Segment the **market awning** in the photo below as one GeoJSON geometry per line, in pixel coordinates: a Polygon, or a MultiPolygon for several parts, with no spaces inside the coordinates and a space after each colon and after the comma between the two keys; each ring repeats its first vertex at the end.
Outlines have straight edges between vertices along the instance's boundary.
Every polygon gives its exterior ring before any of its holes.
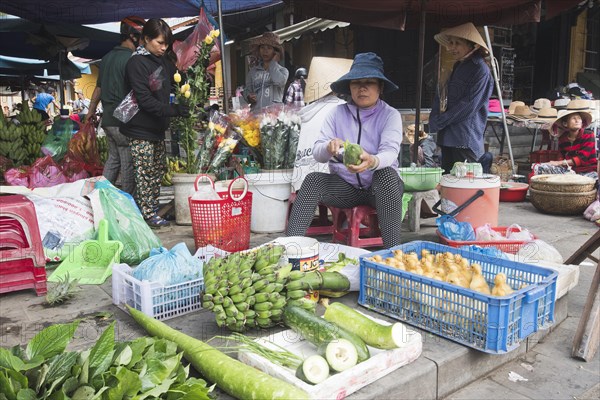
{"type": "MultiPolygon", "coordinates": [[[[217,0],[145,0],[141,2],[114,0],[64,0],[50,3],[46,0],[21,0],[17,1],[0,1],[0,11],[36,22],[54,22],[80,24],[93,24],[118,21],[127,16],[134,15],[146,18],[187,17],[197,15],[202,2],[210,14],[214,15],[218,13],[217,0]]],[[[281,4],[283,0],[221,0],[223,15],[242,12],[253,9],[281,4]]]]}
{"type": "MultiPolygon", "coordinates": [[[[273,31],[274,33],[278,34],[282,42],[291,41],[291,40],[300,38],[304,34],[310,32],[316,33],[317,32],[340,27],[345,27],[350,25],[350,23],[314,17],[304,21],[273,31]]],[[[250,42],[254,39],[261,35],[245,39],[242,43],[243,51],[248,52],[250,42]]]]}
{"type": "MultiPolygon", "coordinates": [[[[11,75],[20,75],[25,74],[29,75],[46,76],[57,75],[59,71],[58,61],[48,61],[35,59],[12,57],[4,56],[0,55],[0,73],[11,75]]],[[[67,60],[69,64],[73,64],[82,74],[91,74],[91,70],[88,64],[67,60]]]]}

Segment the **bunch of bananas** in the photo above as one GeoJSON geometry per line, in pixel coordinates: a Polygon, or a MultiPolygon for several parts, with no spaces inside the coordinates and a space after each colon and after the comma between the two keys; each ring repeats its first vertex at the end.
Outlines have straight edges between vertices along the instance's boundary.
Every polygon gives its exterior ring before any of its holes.
{"type": "Polygon", "coordinates": [[[97,136],[97,145],[101,163],[104,164],[108,158],[108,143],[107,136],[103,135],[105,136],[97,136]]]}
{"type": "Polygon", "coordinates": [[[178,173],[186,173],[186,169],[187,165],[185,161],[176,157],[167,157],[166,162],[167,166],[167,170],[163,176],[161,184],[163,186],[172,186],[172,180],[173,174],[178,173]]]}
{"type": "Polygon", "coordinates": [[[9,159],[12,160],[14,165],[18,166],[22,166],[28,155],[27,149],[25,148],[23,138],[23,129],[21,125],[16,125],[5,120],[3,114],[0,118],[0,155],[9,159]]]}
{"type": "Polygon", "coordinates": [[[34,163],[41,155],[41,147],[46,137],[46,126],[41,120],[41,115],[32,109],[25,103],[23,103],[17,118],[22,129],[22,137],[24,144],[24,148],[27,155],[24,161],[25,164],[29,165],[34,163]]]}
{"type": "Polygon", "coordinates": [[[251,251],[232,253],[223,258],[212,258],[204,267],[204,292],[202,296],[202,307],[211,310],[215,315],[216,322],[219,327],[227,327],[230,331],[241,332],[254,327],[269,328],[282,320],[283,308],[288,304],[294,304],[314,312],[316,303],[306,297],[309,290],[329,289],[337,290],[350,287],[350,283],[346,277],[337,272],[310,272],[292,271],[292,264],[279,262],[285,249],[283,245],[268,244],[251,251]]]}

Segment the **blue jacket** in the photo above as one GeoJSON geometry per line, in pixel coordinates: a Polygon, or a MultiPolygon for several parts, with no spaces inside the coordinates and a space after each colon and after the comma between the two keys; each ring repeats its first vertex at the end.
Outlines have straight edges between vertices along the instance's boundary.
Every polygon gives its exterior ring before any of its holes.
{"type": "Polygon", "coordinates": [[[471,149],[478,160],[484,154],[484,143],[483,139],[487,119],[489,98],[493,89],[493,80],[490,69],[479,54],[476,54],[466,60],[455,65],[447,85],[447,110],[440,114],[439,93],[436,94],[429,119],[429,128],[431,132],[437,132],[437,144],[442,146],[471,149]]]}

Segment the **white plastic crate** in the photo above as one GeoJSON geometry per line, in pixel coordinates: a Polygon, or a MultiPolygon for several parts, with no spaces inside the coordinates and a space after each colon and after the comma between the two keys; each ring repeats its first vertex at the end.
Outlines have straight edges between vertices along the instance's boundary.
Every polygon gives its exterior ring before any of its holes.
{"type": "MultiPolygon", "coordinates": [[[[132,276],[134,269],[125,264],[117,264],[113,266],[112,283],[112,295],[114,304],[125,310],[127,305],[159,320],[164,320],[176,317],[202,308],[200,294],[203,289],[203,278],[172,285],[164,285],[158,282],[141,281],[132,276]]],[[[228,253],[210,246],[198,249],[194,256],[200,259],[203,263],[215,256],[222,256],[228,253]]]]}

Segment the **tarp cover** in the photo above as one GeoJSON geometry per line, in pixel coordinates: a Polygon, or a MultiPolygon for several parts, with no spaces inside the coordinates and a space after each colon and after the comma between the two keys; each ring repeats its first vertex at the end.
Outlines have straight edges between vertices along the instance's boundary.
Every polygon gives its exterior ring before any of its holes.
{"type": "MultiPolygon", "coordinates": [[[[146,18],[188,17],[198,15],[201,0],[146,0],[140,1],[124,0],[63,0],[50,3],[46,0],[20,0],[16,1],[0,1],[0,11],[9,14],[21,17],[36,22],[42,21],[47,22],[63,22],[79,24],[91,24],[118,21],[127,16],[134,15],[146,18]]],[[[239,12],[281,3],[281,0],[222,0],[222,10],[223,14],[239,12]]],[[[209,13],[216,15],[218,11],[217,0],[203,0],[209,13]]]]}
{"type": "MultiPolygon", "coordinates": [[[[373,0],[369,1],[359,0],[305,0],[299,1],[283,0],[287,3],[293,3],[296,11],[305,16],[327,18],[359,24],[401,30],[417,27],[420,21],[421,1],[415,0],[400,0],[396,1],[382,0],[373,0]]],[[[518,24],[540,21],[542,0],[504,0],[500,1],[478,0],[463,1],[445,0],[428,0],[424,2],[427,19],[427,26],[446,27],[454,26],[467,22],[472,22],[476,25],[501,24],[518,24]]],[[[576,6],[581,0],[545,0],[546,8],[546,18],[550,18],[565,10],[576,6]]]]}

